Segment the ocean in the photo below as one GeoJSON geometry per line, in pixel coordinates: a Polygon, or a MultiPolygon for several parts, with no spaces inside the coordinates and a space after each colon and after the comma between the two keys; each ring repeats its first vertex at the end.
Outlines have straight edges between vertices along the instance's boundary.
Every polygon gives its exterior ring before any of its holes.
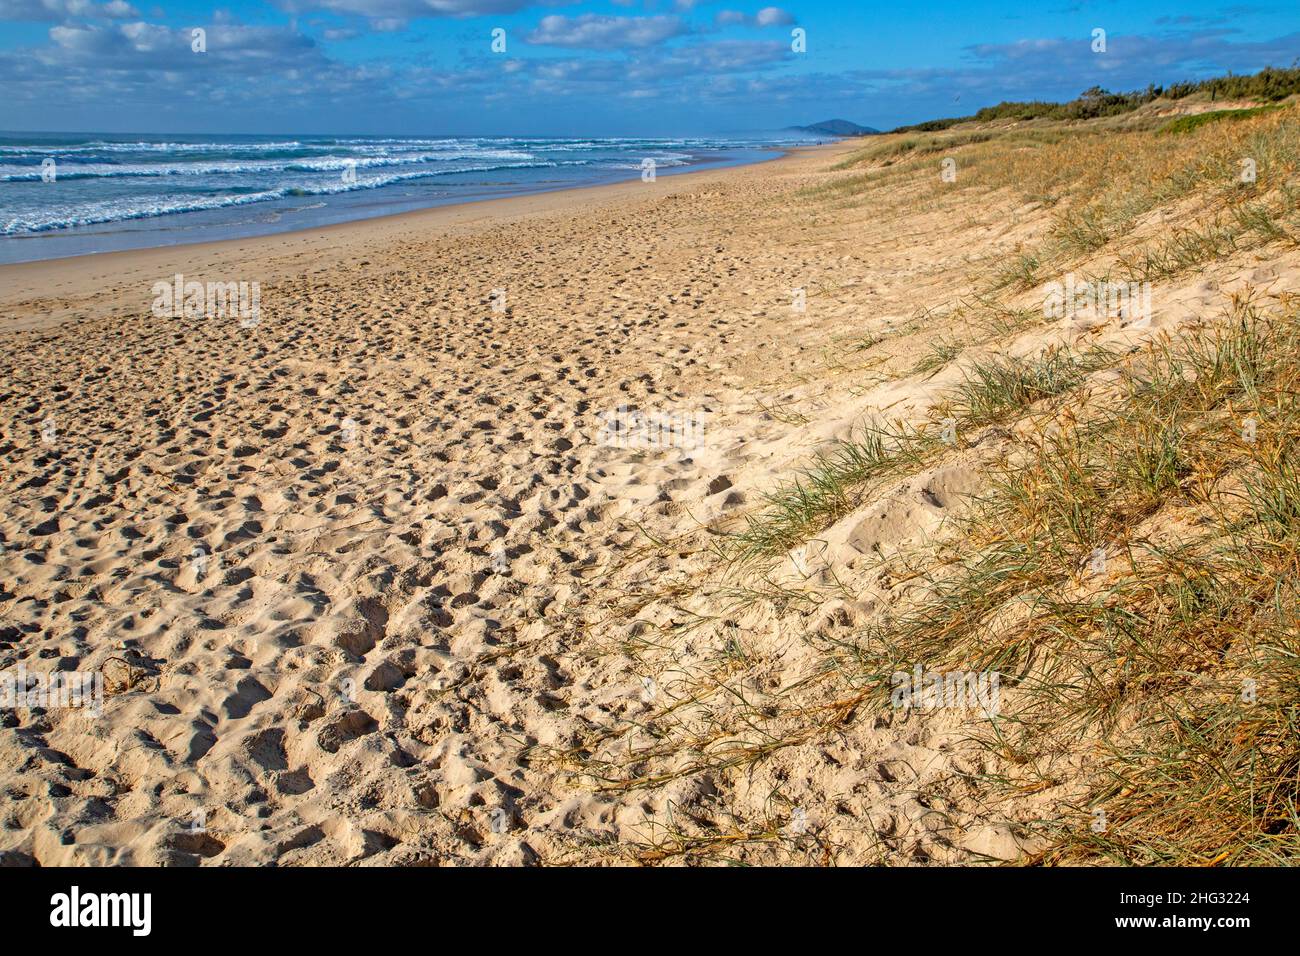
{"type": "Polygon", "coordinates": [[[610,138],[279,136],[206,136],[6,133],[0,136],[0,262],[11,263],[122,249],[141,248],[281,232],[453,203],[641,178],[644,166],[652,162],[656,177],[688,170],[760,161],[811,139],[788,131],[769,135],[658,139],[610,138]]]}

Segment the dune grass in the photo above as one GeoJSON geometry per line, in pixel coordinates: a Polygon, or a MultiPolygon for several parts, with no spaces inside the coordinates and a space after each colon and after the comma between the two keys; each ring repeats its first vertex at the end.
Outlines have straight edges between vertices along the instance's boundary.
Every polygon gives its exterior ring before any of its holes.
{"type": "MultiPolygon", "coordinates": [[[[934,670],[997,671],[1006,689],[1002,712],[970,729],[988,756],[978,780],[991,809],[1039,794],[1036,817],[1007,816],[1010,827],[1045,841],[1028,863],[1196,865],[1293,864],[1300,860],[1300,424],[1300,299],[1281,294],[1265,312],[1248,293],[1235,297],[1225,317],[1119,350],[1074,344],[1013,358],[988,345],[1045,321],[1030,299],[1035,285],[1069,270],[1119,279],[1169,280],[1300,235],[1295,179],[1300,170],[1300,126],[1292,105],[1225,122],[1198,122],[1177,136],[1159,135],[1159,122],[1134,114],[1070,128],[1038,127],[965,140],[954,130],[877,139],[808,198],[832,205],[952,188],[1051,209],[1037,243],[983,260],[972,287],[946,315],[963,333],[934,340],[900,373],[929,375],[957,361],[961,372],[921,426],[874,424],[826,448],[733,529],[710,529],[731,595],[709,620],[683,610],[691,585],[671,592],[671,619],[630,653],[676,650],[750,606],[812,614],[824,596],[766,577],[773,563],[899,483],[954,455],[979,456],[987,480],[942,544],[877,568],[908,583],[887,612],[847,631],[805,637],[820,657],[797,681],[760,694],[764,649],[729,639],[717,653],[663,671],[664,699],[646,716],[600,729],[552,757],[600,790],[635,791],[694,776],[746,772],[790,747],[826,739],[885,704],[890,673],[921,661],[934,670]],[[958,183],[940,184],[938,157],[957,156],[958,183]],[[1254,159],[1255,180],[1241,179],[1242,157],[1254,159]]],[[[725,860],[743,848],[764,847],[808,863],[834,851],[821,835],[791,837],[788,806],[777,804],[761,817],[700,822],[681,817],[651,828],[632,856],[643,862],[725,860]]]]}
{"type": "Polygon", "coordinates": [[[879,481],[917,469],[928,458],[937,442],[933,434],[883,427],[867,427],[850,439],[839,441],[818,456],[796,477],[766,496],[766,506],[759,514],[746,516],[746,528],[729,536],[719,550],[730,560],[743,561],[776,555],[805,540],[855,509],[879,481]]]}
{"type": "Polygon", "coordinates": [[[1294,861],[1300,853],[1300,580],[1300,429],[1291,423],[1300,379],[1300,314],[1262,317],[1244,302],[1231,322],[1205,336],[1157,344],[1127,365],[1122,382],[1085,422],[1041,437],[1006,465],[963,534],[961,552],[931,571],[931,597],[860,638],[859,647],[891,647],[890,658],[997,671],[1019,692],[984,743],[1013,771],[1002,780],[1007,791],[1072,784],[1074,815],[1040,825],[1052,842],[1042,860],[1149,864],[1266,863],[1294,861]]]}
{"type": "Polygon", "coordinates": [[[1182,134],[1191,132],[1207,124],[1224,121],[1238,121],[1282,108],[1280,105],[1273,104],[1250,108],[1212,111],[1184,116],[1171,121],[1160,129],[1161,134],[1182,134]]]}
{"type": "Polygon", "coordinates": [[[1160,135],[1156,117],[1121,125],[1110,119],[1082,125],[1059,123],[1001,131],[952,131],[884,137],[845,159],[842,167],[876,170],[840,181],[832,189],[843,198],[875,191],[885,181],[912,181],[940,189],[938,154],[955,160],[958,188],[980,194],[1012,189],[1023,201],[1055,209],[1052,228],[1039,247],[1022,249],[1001,262],[988,281],[990,290],[1024,290],[1066,269],[1070,263],[1140,232],[1153,210],[1183,202],[1173,234],[1140,241],[1140,248],[1127,250],[1139,275],[1165,278],[1231,253],[1238,242],[1296,241],[1300,205],[1294,180],[1300,171],[1300,129],[1294,104],[1275,104],[1262,108],[1227,112],[1243,114],[1230,123],[1199,119],[1209,113],[1180,118],[1177,136],[1160,135]]]}
{"type": "Polygon", "coordinates": [[[1104,349],[1094,348],[1081,353],[1052,347],[1038,356],[1027,359],[998,359],[973,364],[965,370],[965,377],[952,394],[952,406],[964,422],[976,425],[988,424],[1016,411],[1022,413],[1041,400],[1061,395],[1078,387],[1089,373],[1112,363],[1115,357],[1104,349]]]}

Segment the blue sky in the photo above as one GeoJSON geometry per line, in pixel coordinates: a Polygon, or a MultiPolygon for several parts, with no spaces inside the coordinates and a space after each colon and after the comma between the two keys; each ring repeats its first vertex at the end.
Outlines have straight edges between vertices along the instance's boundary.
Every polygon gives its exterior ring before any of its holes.
{"type": "Polygon", "coordinates": [[[523,0],[241,0],[218,6],[186,0],[0,0],[0,129],[135,132],[366,133],[656,136],[759,131],[839,117],[882,128],[940,116],[961,115],[1004,99],[1068,99],[1094,84],[1116,90],[1292,64],[1300,54],[1300,2],[1236,6],[1196,0],[990,2],[986,0],[895,0],[889,3],[816,0],[604,0],[590,3],[523,0]],[[192,52],[192,28],[206,30],[206,53],[192,52]],[[1092,30],[1106,30],[1106,52],[1094,52],[1092,30]],[[505,51],[491,49],[495,29],[504,30],[505,51]],[[794,30],[805,31],[806,51],[794,51],[794,30]]]}

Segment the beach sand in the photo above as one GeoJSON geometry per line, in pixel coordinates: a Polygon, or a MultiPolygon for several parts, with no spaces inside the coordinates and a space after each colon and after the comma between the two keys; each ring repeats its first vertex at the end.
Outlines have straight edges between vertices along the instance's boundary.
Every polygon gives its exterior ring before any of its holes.
{"type": "MultiPolygon", "coordinates": [[[[784,581],[813,581],[822,599],[779,611],[713,590],[688,596],[690,581],[720,580],[709,525],[743,514],[812,455],[871,414],[916,421],[959,373],[905,374],[943,330],[941,319],[899,339],[885,358],[853,348],[968,290],[972,261],[994,259],[1047,227],[1007,195],[976,208],[929,204],[913,214],[811,203],[804,190],[846,175],[831,168],[853,145],[836,143],[751,166],[461,206],[272,237],[0,267],[0,325],[4,356],[0,665],[105,675],[103,715],[73,708],[10,712],[0,732],[1,850],[10,861],[67,864],[575,864],[657,860],[695,831],[785,834],[736,842],[746,862],[922,863],[1012,858],[1024,850],[993,817],[971,781],[984,759],[958,742],[961,716],[882,713],[795,740],[736,770],[691,761],[727,733],[725,719],[798,682],[817,662],[805,637],[843,633],[888,599],[877,558],[935,535],[977,480],[979,448],[962,449],[861,509],[786,562],[784,581]],[[657,756],[651,747],[693,670],[739,647],[752,699],[712,702],[691,727],[694,743],[657,756]],[[261,319],[154,317],[152,286],[179,273],[198,281],[259,281],[261,319]],[[697,447],[618,447],[606,426],[639,413],[704,431],[697,447]]],[[[1216,304],[1237,273],[1169,292],[1166,315],[1216,304]]]]}

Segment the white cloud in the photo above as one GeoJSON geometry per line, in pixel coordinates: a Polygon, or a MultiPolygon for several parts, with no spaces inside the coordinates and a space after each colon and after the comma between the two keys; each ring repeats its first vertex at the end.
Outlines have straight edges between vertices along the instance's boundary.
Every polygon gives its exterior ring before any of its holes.
{"type": "Polygon", "coordinates": [[[755,16],[755,22],[759,27],[788,25],[794,23],[794,17],[789,13],[777,7],[767,7],[759,10],[755,16]]]}
{"type": "Polygon", "coordinates": [[[448,17],[462,18],[489,15],[514,13],[536,4],[536,0],[277,0],[278,6],[291,11],[326,10],[341,13],[355,14],[374,19],[398,18],[405,19],[448,17]]]}
{"type": "Polygon", "coordinates": [[[586,14],[573,18],[557,15],[546,16],[526,39],[529,44],[582,49],[604,50],[649,47],[689,32],[687,25],[677,16],[625,17],[586,14]]]}
{"type": "Polygon", "coordinates": [[[103,4],[82,0],[0,0],[0,20],[34,22],[61,22],[73,17],[97,19],[120,19],[139,16],[139,11],[124,0],[112,0],[103,4]]]}
{"type": "Polygon", "coordinates": [[[47,32],[54,46],[32,52],[36,58],[50,64],[60,63],[86,70],[117,70],[136,71],[146,78],[152,71],[207,72],[229,70],[243,73],[266,72],[323,65],[324,61],[311,39],[286,29],[215,22],[207,27],[207,53],[199,54],[192,50],[190,28],[174,28],[143,22],[131,22],[117,25],[62,24],[51,27],[47,32]]]}
{"type": "Polygon", "coordinates": [[[757,28],[789,25],[795,23],[795,18],[789,13],[777,7],[764,7],[752,16],[740,11],[732,10],[724,10],[715,15],[715,23],[719,26],[731,26],[744,25],[757,28]]]}

